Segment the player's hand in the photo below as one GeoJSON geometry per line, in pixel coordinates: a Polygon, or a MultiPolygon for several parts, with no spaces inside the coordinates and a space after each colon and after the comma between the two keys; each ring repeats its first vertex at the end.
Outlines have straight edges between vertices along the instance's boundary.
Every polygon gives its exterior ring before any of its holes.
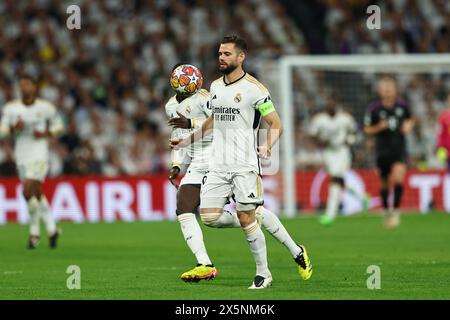
{"type": "Polygon", "coordinates": [[[257,153],[260,158],[265,159],[269,159],[271,155],[271,148],[267,147],[269,146],[263,145],[265,146],[258,146],[257,149],[257,153]]]}
{"type": "Polygon", "coordinates": [[[33,134],[36,139],[45,138],[49,137],[49,133],[48,131],[44,131],[34,130],[33,134]]]}
{"type": "Polygon", "coordinates": [[[330,143],[328,140],[322,139],[318,138],[320,139],[316,139],[316,145],[321,149],[323,149],[329,147],[330,143]]]}
{"type": "Polygon", "coordinates": [[[21,117],[19,117],[16,123],[13,127],[14,130],[22,130],[24,127],[24,122],[21,117]]]}
{"type": "Polygon", "coordinates": [[[377,127],[378,131],[382,131],[388,128],[389,126],[389,124],[387,120],[380,120],[378,124],[377,123],[377,127]]]}
{"type": "Polygon", "coordinates": [[[191,127],[191,120],[187,118],[183,115],[177,111],[178,117],[171,118],[168,122],[168,124],[174,128],[190,129],[191,127]]]}
{"type": "Polygon", "coordinates": [[[169,139],[169,147],[174,150],[178,150],[187,146],[188,144],[189,146],[188,139],[171,138],[173,139],[169,139]]]}
{"type": "Polygon", "coordinates": [[[408,134],[413,128],[413,124],[414,126],[413,122],[409,121],[407,121],[403,123],[401,128],[401,132],[404,134],[408,134]]]}
{"type": "Polygon", "coordinates": [[[176,180],[177,180],[178,177],[180,172],[180,168],[175,166],[169,170],[169,173],[168,178],[171,183],[174,187],[178,189],[179,187],[179,185],[176,180]]]}

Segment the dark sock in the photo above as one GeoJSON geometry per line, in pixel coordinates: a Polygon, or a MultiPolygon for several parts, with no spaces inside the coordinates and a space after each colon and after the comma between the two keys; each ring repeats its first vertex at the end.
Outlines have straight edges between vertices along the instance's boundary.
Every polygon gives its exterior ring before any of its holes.
{"type": "Polygon", "coordinates": [[[403,186],[398,184],[399,185],[395,185],[394,190],[394,208],[396,209],[400,207],[401,198],[403,193],[403,186]]]}
{"type": "Polygon", "coordinates": [[[388,198],[389,194],[388,189],[381,189],[381,192],[380,192],[382,200],[383,207],[384,209],[388,209],[389,205],[388,204],[388,198]]]}

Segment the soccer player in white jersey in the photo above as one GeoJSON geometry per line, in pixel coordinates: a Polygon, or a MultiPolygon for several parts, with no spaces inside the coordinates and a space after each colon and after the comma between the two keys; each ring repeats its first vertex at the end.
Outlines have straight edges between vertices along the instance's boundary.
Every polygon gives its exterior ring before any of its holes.
{"type": "Polygon", "coordinates": [[[310,135],[323,150],[323,158],[327,172],[331,177],[329,188],[325,215],[321,216],[319,220],[321,224],[328,225],[332,223],[335,219],[338,211],[342,193],[345,188],[344,176],[351,166],[351,160],[350,145],[355,142],[356,123],[353,117],[349,113],[339,110],[335,98],[329,95],[327,103],[326,110],[315,115],[312,120],[309,130],[310,135]]]}
{"type": "Polygon", "coordinates": [[[48,172],[48,138],[60,134],[63,129],[63,123],[54,105],[47,101],[37,97],[38,90],[36,82],[32,77],[24,75],[19,80],[21,99],[14,100],[6,103],[2,110],[2,114],[0,126],[0,133],[2,137],[11,136],[15,138],[14,154],[19,176],[23,186],[23,194],[27,202],[30,221],[28,248],[33,249],[37,247],[40,239],[40,220],[42,219],[46,226],[50,248],[56,248],[57,240],[60,233],[57,228],[46,198],[42,191],[42,184],[48,172]]]}
{"type": "MultiPolygon", "coordinates": [[[[272,282],[272,276],[268,266],[265,237],[256,220],[255,210],[258,206],[263,204],[263,189],[260,174],[259,157],[266,158],[270,157],[272,146],[278,141],[282,128],[280,118],[275,110],[268,91],[262,84],[244,71],[242,65],[246,57],[247,47],[246,41],[237,36],[224,37],[219,48],[219,69],[225,75],[211,84],[210,99],[212,114],[202,125],[201,129],[182,139],[176,138],[171,139],[171,147],[175,149],[185,147],[206,135],[213,129],[213,148],[208,172],[202,182],[200,198],[200,213],[204,221],[212,220],[223,215],[223,208],[229,197],[234,195],[236,203],[238,219],[245,234],[256,263],[256,275],[250,289],[261,289],[269,287],[272,282]],[[257,146],[256,135],[261,117],[261,115],[270,127],[265,145],[257,146]]],[[[307,280],[312,276],[312,266],[304,246],[300,245],[295,247],[296,251],[295,260],[298,265],[298,270],[302,279],[307,280]]],[[[278,220],[278,227],[283,226],[278,220]]]]}
{"type": "MultiPolygon", "coordinates": [[[[201,229],[196,219],[194,212],[200,204],[200,189],[203,178],[207,173],[211,149],[212,136],[205,136],[202,140],[192,144],[188,150],[184,149],[172,150],[172,160],[169,178],[173,185],[178,188],[176,213],[181,226],[183,235],[189,247],[197,260],[197,266],[181,275],[181,279],[186,282],[195,282],[205,279],[213,279],[217,274],[217,270],[208,255],[205,246],[201,229]],[[178,186],[176,182],[182,168],[188,164],[185,175],[178,186]]],[[[206,90],[202,89],[191,95],[185,95],[177,94],[168,100],[166,107],[166,113],[169,119],[169,123],[173,128],[172,137],[180,138],[189,136],[192,132],[201,127],[204,121],[211,115],[210,96],[206,90]]],[[[256,208],[256,216],[260,225],[262,226],[289,250],[294,259],[298,256],[300,250],[298,246],[281,223],[275,214],[261,205],[256,208]]],[[[200,218],[206,226],[218,228],[241,228],[237,213],[224,210],[221,214],[213,215],[202,214],[200,218]]],[[[177,64],[174,70],[181,65],[177,64]]]]}

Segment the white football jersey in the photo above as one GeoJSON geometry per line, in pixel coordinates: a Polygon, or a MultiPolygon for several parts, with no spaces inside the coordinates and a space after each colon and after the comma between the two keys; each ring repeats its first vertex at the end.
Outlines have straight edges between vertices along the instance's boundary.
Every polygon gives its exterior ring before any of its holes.
{"type": "Polygon", "coordinates": [[[19,118],[24,122],[24,128],[15,135],[15,145],[14,149],[15,159],[17,163],[27,163],[37,161],[48,162],[48,142],[46,138],[34,138],[34,130],[42,132],[47,130],[59,132],[63,130],[63,123],[56,108],[53,104],[46,100],[37,98],[32,105],[26,105],[19,99],[6,103],[2,110],[2,114],[0,126],[0,131],[4,134],[10,134],[11,127],[15,126],[19,118]]]}
{"type": "Polygon", "coordinates": [[[333,117],[326,112],[321,112],[315,115],[312,120],[309,131],[310,135],[319,137],[320,139],[329,143],[327,149],[338,149],[342,147],[347,147],[347,140],[348,136],[356,131],[356,123],[353,117],[348,113],[341,111],[337,111],[333,117]]]}
{"type": "MultiPolygon", "coordinates": [[[[210,99],[208,91],[204,89],[201,89],[195,94],[185,99],[180,103],[177,101],[176,96],[170,98],[165,107],[167,117],[170,118],[178,117],[177,111],[181,114],[193,121],[194,128],[188,129],[174,129],[172,132],[172,137],[184,138],[188,136],[193,132],[201,127],[202,123],[210,116],[211,112],[210,99]]],[[[173,150],[171,155],[172,159],[172,165],[180,165],[190,163],[190,168],[194,168],[202,170],[207,170],[211,151],[211,146],[212,136],[208,135],[196,142],[185,149],[173,150]]]]}
{"type": "Polygon", "coordinates": [[[260,105],[270,100],[270,95],[268,90],[257,80],[249,74],[245,73],[242,77],[231,83],[225,83],[225,76],[216,80],[211,84],[210,95],[214,123],[213,138],[213,153],[210,164],[210,170],[225,172],[237,172],[254,171],[261,174],[260,162],[256,151],[257,143],[257,134],[261,119],[261,115],[258,109],[260,105]]]}

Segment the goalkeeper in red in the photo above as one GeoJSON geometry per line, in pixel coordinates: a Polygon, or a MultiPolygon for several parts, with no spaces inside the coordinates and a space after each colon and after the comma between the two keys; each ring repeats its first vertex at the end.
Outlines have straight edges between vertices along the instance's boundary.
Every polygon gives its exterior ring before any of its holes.
{"type": "MultiPolygon", "coordinates": [[[[278,141],[282,128],[280,118],[275,110],[268,91],[260,82],[245,72],[242,67],[247,51],[247,43],[237,36],[223,38],[219,50],[220,71],[225,75],[211,84],[210,99],[212,114],[203,124],[200,130],[193,133],[188,137],[171,139],[171,147],[175,149],[186,147],[208,134],[214,127],[211,158],[207,175],[203,178],[200,196],[200,215],[205,223],[216,221],[225,214],[223,208],[232,195],[236,202],[238,221],[245,234],[256,263],[256,275],[250,289],[261,289],[269,287],[272,281],[272,276],[268,266],[265,237],[256,220],[255,210],[263,204],[263,190],[260,169],[259,157],[266,158],[270,157],[272,146],[278,141]],[[256,146],[256,136],[262,116],[270,127],[265,145],[256,146]]],[[[304,246],[295,245],[291,251],[297,264],[300,277],[306,281],[312,274],[312,266],[304,246]]],[[[283,232],[288,240],[288,235],[278,218],[266,227],[274,235],[283,232]]]]}
{"type": "Polygon", "coordinates": [[[437,144],[438,150],[437,154],[438,158],[442,161],[447,161],[447,170],[450,175],[450,156],[449,158],[450,150],[450,95],[449,93],[447,100],[448,105],[446,110],[441,113],[438,119],[439,125],[439,132],[437,138],[437,144]]]}

